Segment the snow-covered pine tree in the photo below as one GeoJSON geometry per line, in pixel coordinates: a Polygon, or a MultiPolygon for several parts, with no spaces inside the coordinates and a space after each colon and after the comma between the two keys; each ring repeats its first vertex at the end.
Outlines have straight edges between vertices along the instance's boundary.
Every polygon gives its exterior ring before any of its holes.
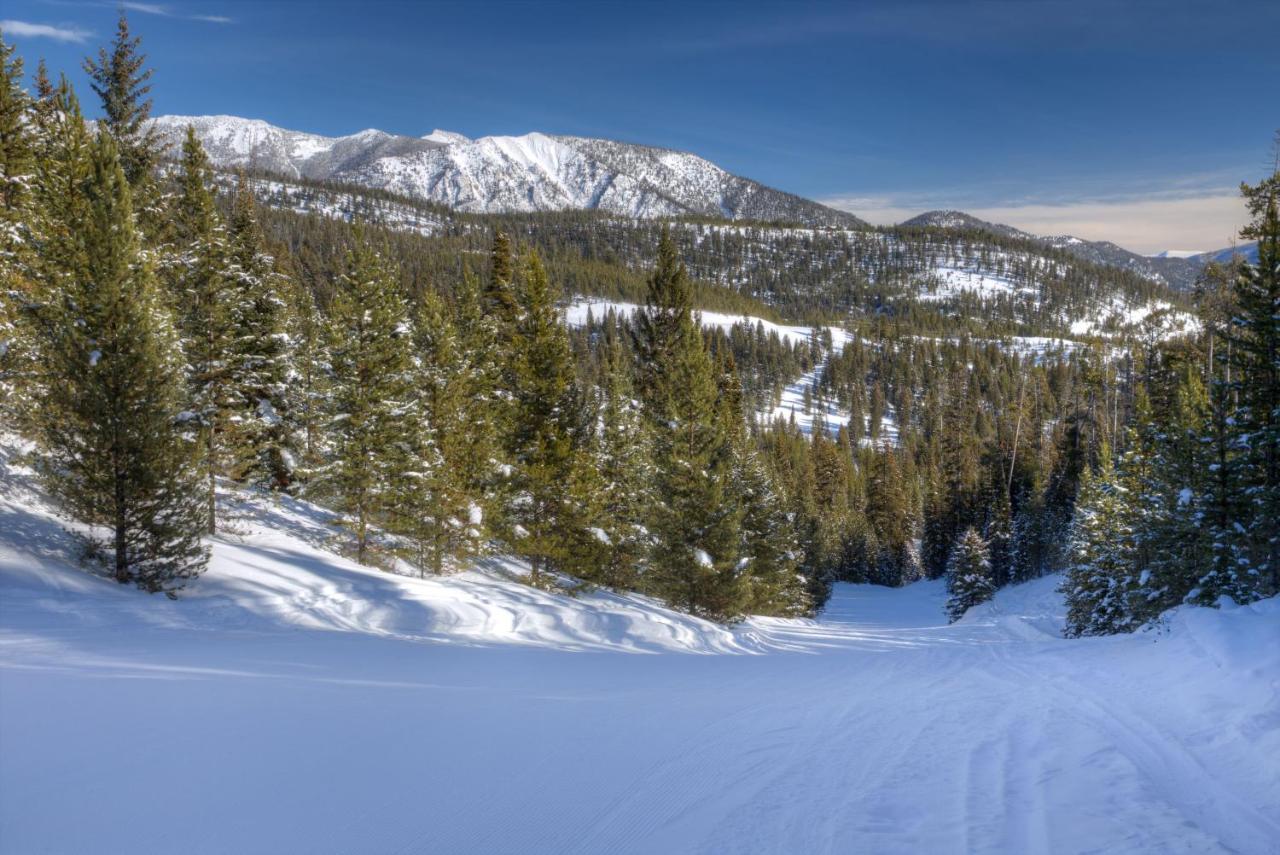
{"type": "Polygon", "coordinates": [[[504,356],[499,347],[496,320],[483,311],[481,285],[471,271],[464,271],[462,279],[454,288],[454,324],[456,336],[451,382],[458,387],[461,409],[459,417],[466,428],[449,440],[457,446],[447,457],[456,461],[456,470],[463,479],[466,491],[478,504],[479,515],[485,520],[481,532],[492,531],[501,514],[502,421],[505,403],[499,396],[504,356]]]}
{"type": "Polygon", "coordinates": [[[815,606],[803,576],[798,571],[799,546],[796,531],[757,451],[747,425],[742,389],[732,352],[725,350],[720,357],[718,368],[721,397],[718,415],[723,430],[731,439],[733,456],[732,479],[732,500],[740,512],[739,574],[746,588],[744,613],[786,616],[811,614],[815,606]]]}
{"type": "Polygon", "coordinates": [[[0,33],[0,416],[13,425],[29,411],[23,380],[31,374],[30,349],[23,340],[22,310],[32,299],[30,283],[30,236],[36,143],[33,127],[32,101],[23,86],[23,63],[0,33]]]}
{"type": "Polygon", "coordinates": [[[1238,394],[1239,406],[1232,423],[1236,446],[1240,449],[1241,486],[1249,500],[1246,513],[1239,521],[1242,541],[1236,551],[1250,564],[1237,570],[1242,586],[1238,594],[1248,600],[1280,591],[1280,170],[1254,186],[1241,186],[1253,218],[1240,236],[1257,240],[1258,263],[1241,262],[1235,283],[1236,313],[1232,323],[1233,390],[1238,394]]]}
{"type": "Polygon", "coordinates": [[[110,550],[115,579],[171,594],[204,569],[208,553],[200,541],[203,522],[197,474],[192,464],[192,445],[179,424],[185,397],[177,338],[167,309],[139,247],[130,200],[131,194],[112,135],[101,132],[92,144],[77,111],[66,117],[60,161],[42,167],[42,192],[59,200],[49,208],[42,229],[37,265],[48,301],[35,309],[35,324],[42,375],[38,396],[38,468],[51,494],[74,519],[110,530],[105,549],[110,550]]]}
{"type": "Polygon", "coordinates": [[[1098,471],[1088,469],[1082,474],[1071,528],[1069,564],[1062,588],[1068,610],[1064,633],[1069,637],[1109,634],[1133,629],[1135,625],[1129,602],[1133,590],[1128,572],[1131,534],[1126,525],[1126,516],[1121,495],[1123,488],[1113,465],[1109,448],[1104,442],[1098,471]]]}
{"type": "Polygon", "coordinates": [[[228,229],[227,249],[231,350],[228,369],[235,419],[232,431],[232,473],[238,480],[281,491],[290,489],[295,477],[299,447],[289,385],[296,380],[288,322],[288,305],[283,296],[291,287],[264,249],[252,188],[242,174],[238,184],[228,229]]]}
{"type": "Polygon", "coordinates": [[[946,574],[948,597],[946,610],[951,623],[959,620],[970,608],[991,599],[996,589],[989,557],[988,545],[975,528],[970,527],[963,533],[954,546],[948,559],[946,574]]]}
{"type": "Polygon", "coordinates": [[[998,468],[994,471],[995,477],[988,490],[989,500],[987,515],[983,536],[988,546],[993,581],[998,589],[1013,582],[1013,524],[1009,494],[1003,470],[998,468]]]}
{"type": "Polygon", "coordinates": [[[362,564],[370,564],[372,527],[387,521],[394,509],[407,513],[414,482],[422,477],[422,423],[416,397],[416,374],[412,348],[412,334],[406,302],[399,292],[398,275],[360,235],[348,254],[345,271],[339,280],[329,318],[328,333],[332,389],[327,401],[326,433],[329,458],[319,471],[320,489],[331,498],[343,517],[342,523],[356,538],[356,558],[362,564]]]}
{"type": "Polygon", "coordinates": [[[170,213],[165,228],[166,244],[161,256],[161,272],[179,310],[179,325],[186,359],[191,412],[195,415],[200,434],[201,467],[206,487],[207,532],[213,533],[217,530],[216,479],[230,472],[231,460],[229,434],[240,414],[232,382],[234,326],[226,233],[215,204],[211,164],[192,126],[188,126],[183,146],[178,190],[170,200],[170,213]]]}
{"type": "Polygon", "coordinates": [[[600,481],[600,500],[597,512],[599,536],[605,547],[598,571],[588,577],[614,589],[627,590],[641,588],[650,541],[645,522],[654,501],[653,484],[652,443],[641,416],[633,385],[631,367],[620,342],[611,338],[603,346],[603,380],[599,388],[599,424],[592,455],[594,468],[600,481]]]}
{"type": "Polygon", "coordinates": [[[740,515],[732,500],[732,443],[717,417],[716,377],[711,359],[693,315],[691,283],[666,227],[662,229],[656,267],[649,279],[645,308],[635,318],[635,347],[639,363],[640,389],[646,421],[653,435],[657,493],[649,528],[655,539],[650,574],[653,589],[668,602],[684,610],[718,620],[730,620],[740,615],[746,603],[746,589],[739,571],[740,515]]]}
{"type": "Polygon", "coordinates": [[[1147,497],[1151,512],[1141,535],[1148,556],[1146,573],[1140,575],[1135,607],[1150,619],[1185,600],[1202,574],[1213,565],[1211,530],[1205,511],[1212,461],[1212,445],[1204,441],[1209,432],[1209,398],[1197,366],[1188,360],[1171,379],[1174,384],[1163,418],[1157,423],[1147,497]]]}
{"type": "Polygon", "coordinates": [[[295,475],[304,492],[313,474],[323,465],[327,447],[324,431],[331,383],[327,325],[317,306],[315,296],[309,287],[300,283],[288,292],[290,310],[287,316],[296,380],[288,385],[289,409],[295,423],[299,453],[295,475]]]}
{"type": "Polygon", "coordinates": [[[420,546],[419,566],[438,574],[483,550],[484,519],[482,497],[473,492],[474,483],[470,473],[472,442],[468,417],[474,386],[448,307],[438,293],[427,291],[420,300],[415,326],[415,338],[419,378],[417,382],[422,399],[430,449],[435,459],[423,486],[430,503],[421,508],[412,524],[414,541],[420,546]]]}

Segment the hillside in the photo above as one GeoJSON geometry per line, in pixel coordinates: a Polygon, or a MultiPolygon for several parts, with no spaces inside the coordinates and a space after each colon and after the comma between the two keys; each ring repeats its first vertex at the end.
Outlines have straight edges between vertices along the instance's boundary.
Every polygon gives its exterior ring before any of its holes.
{"type": "Polygon", "coordinates": [[[987,232],[1039,243],[1060,250],[1089,263],[1128,271],[1138,276],[1184,291],[1191,290],[1206,260],[1198,254],[1181,254],[1165,253],[1155,256],[1147,256],[1132,252],[1108,241],[1090,241],[1069,235],[1057,236],[1040,236],[1031,234],[1007,225],[991,223],[962,212],[949,210],[926,212],[910,219],[900,225],[911,227],[917,226],[987,232]]]}
{"type": "Polygon", "coordinates": [[[8,444],[0,462],[0,732],[0,835],[6,851],[173,852],[205,853],[455,851],[513,852],[935,852],[988,851],[1264,852],[1280,832],[1280,786],[1269,761],[1280,749],[1269,683],[1280,673],[1273,633],[1280,611],[1274,598],[1243,609],[1179,609],[1160,632],[1081,641],[1058,638],[1063,612],[1054,576],[1009,589],[950,627],[943,620],[940,581],[899,589],[841,585],[821,621],[752,619],[728,630],[630,595],[541,593],[519,583],[520,565],[503,559],[449,578],[416,579],[360,567],[334,554],[327,512],[301,502],[223,494],[236,533],[214,539],[211,568],[179,601],[167,601],[96,577],[75,562],[76,548],[8,444]],[[128,822],[119,820],[159,792],[159,806],[128,822]]]}
{"type": "Polygon", "coordinates": [[[693,154],[619,142],[537,133],[469,139],[459,134],[437,130],[422,138],[393,135],[374,129],[335,138],[282,129],[261,121],[229,116],[162,116],[152,122],[162,142],[176,152],[188,126],[194,127],[215,165],[224,169],[242,168],[277,173],[287,177],[344,182],[440,204],[469,213],[598,210],[634,217],[697,215],[734,219],[777,220],[815,225],[863,226],[856,217],[734,175],[693,154]]]}

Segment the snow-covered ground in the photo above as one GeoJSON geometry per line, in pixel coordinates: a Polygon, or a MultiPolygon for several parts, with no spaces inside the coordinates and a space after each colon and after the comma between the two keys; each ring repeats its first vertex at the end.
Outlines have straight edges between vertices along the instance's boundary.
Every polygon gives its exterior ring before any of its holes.
{"type": "Polygon", "coordinates": [[[899,590],[841,585],[821,621],[754,619],[729,629],[677,614],[642,598],[604,594],[569,597],[532,590],[509,577],[519,569],[502,563],[444,579],[413,579],[360,568],[328,551],[326,515],[305,503],[259,499],[235,502],[236,534],[216,539],[210,571],[176,602],[149,596],[87,574],[27,472],[0,454],[0,853],[669,853],[1276,852],[1280,817],[1280,602],[1224,610],[1180,610],[1161,633],[1072,641],[1058,637],[1062,608],[1052,577],[1006,591],[952,627],[943,622],[941,584],[930,581],[899,590]]]}

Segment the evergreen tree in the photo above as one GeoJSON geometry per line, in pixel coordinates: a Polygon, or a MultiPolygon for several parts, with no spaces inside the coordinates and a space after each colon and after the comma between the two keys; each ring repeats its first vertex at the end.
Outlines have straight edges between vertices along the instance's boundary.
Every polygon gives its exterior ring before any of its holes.
{"type": "Polygon", "coordinates": [[[594,449],[594,468],[598,474],[601,500],[597,512],[601,540],[606,546],[598,574],[591,577],[614,589],[634,589],[640,586],[650,543],[644,523],[654,500],[653,490],[652,445],[634,398],[631,372],[620,342],[613,340],[604,345],[604,380],[599,390],[599,430],[594,449]]]}
{"type": "Polygon", "coordinates": [[[32,102],[23,85],[23,60],[15,55],[15,47],[4,41],[0,31],[0,263],[4,262],[20,238],[19,229],[29,204],[34,173],[35,142],[33,138],[31,122],[32,102]]]}
{"type": "Polygon", "coordinates": [[[421,483],[430,502],[419,509],[415,522],[415,539],[421,546],[420,565],[440,574],[451,564],[482,551],[484,513],[477,485],[469,469],[474,463],[470,419],[470,405],[475,386],[456,328],[442,299],[431,291],[423,296],[415,328],[420,366],[418,384],[423,401],[430,447],[435,457],[430,476],[421,483]]]}
{"type": "Polygon", "coordinates": [[[1234,391],[1238,394],[1239,408],[1233,419],[1236,445],[1240,450],[1241,484],[1248,498],[1248,513],[1239,521],[1244,531],[1240,553],[1250,564],[1240,570],[1248,577],[1241,592],[1248,600],[1280,590],[1280,171],[1255,186],[1242,188],[1254,220],[1242,233],[1242,237],[1257,239],[1258,264],[1241,263],[1235,286],[1237,312],[1233,320],[1232,351],[1235,366],[1234,391]]]}
{"type": "Polygon", "coordinates": [[[327,326],[317,307],[315,297],[310,288],[300,285],[289,292],[291,308],[287,315],[295,370],[295,381],[289,384],[288,391],[290,402],[288,408],[294,419],[300,456],[294,475],[305,487],[312,475],[322,464],[327,452],[324,430],[331,378],[327,326]]]}
{"type": "Polygon", "coordinates": [[[333,497],[344,524],[356,537],[356,558],[362,565],[371,563],[371,538],[373,526],[418,503],[412,495],[423,476],[421,416],[415,397],[415,369],[407,305],[399,292],[397,273],[362,239],[348,252],[346,270],[339,281],[330,316],[328,332],[332,384],[326,428],[330,459],[321,469],[322,489],[333,497]]]}
{"type": "MultiPolygon", "coordinates": [[[[140,38],[132,36],[123,7],[118,18],[116,34],[110,48],[100,48],[97,58],[86,58],[83,67],[91,82],[91,87],[100,100],[103,112],[102,127],[115,138],[120,149],[120,159],[127,178],[139,200],[149,204],[154,193],[154,170],[162,154],[157,132],[148,124],[152,103],[148,96],[153,70],[145,68],[146,56],[139,52],[140,38]]],[[[139,205],[139,215],[145,213],[139,205]]]]}
{"type": "Polygon", "coordinates": [[[660,240],[656,267],[649,280],[645,309],[637,315],[635,341],[640,369],[640,387],[646,421],[654,437],[657,497],[649,528],[655,539],[650,570],[652,589],[669,602],[689,612],[724,621],[740,615],[746,603],[746,587],[739,571],[740,515],[732,500],[732,444],[717,416],[718,397],[713,366],[692,313],[691,283],[665,227],[660,240]]]}
{"type": "Polygon", "coordinates": [[[456,446],[455,453],[444,452],[447,459],[456,461],[456,469],[464,480],[467,493],[477,501],[482,516],[494,519],[485,528],[492,530],[501,515],[503,436],[506,400],[501,397],[505,355],[501,350],[496,320],[484,312],[480,284],[469,271],[465,271],[462,280],[454,288],[454,309],[456,346],[453,350],[451,376],[461,408],[459,418],[464,427],[449,438],[456,446]]]}
{"type": "Polygon", "coordinates": [[[993,578],[987,543],[971,526],[960,537],[953,548],[947,564],[946,577],[949,597],[946,606],[950,622],[958,621],[971,607],[990,600],[995,593],[996,585],[993,578]]]}
{"type": "Polygon", "coordinates": [[[162,255],[162,270],[178,306],[180,326],[186,358],[191,409],[200,432],[201,468],[206,486],[207,529],[211,534],[217,530],[216,478],[231,471],[229,432],[240,413],[233,383],[234,314],[225,229],[218,214],[212,187],[212,166],[192,127],[188,127],[182,151],[181,172],[167,227],[169,238],[168,251],[162,255]]]}
{"type": "Polygon", "coordinates": [[[288,385],[296,379],[287,324],[289,307],[281,293],[289,288],[286,279],[276,271],[273,259],[265,251],[251,188],[242,175],[238,186],[229,226],[227,253],[228,303],[231,341],[228,375],[235,421],[232,439],[234,463],[232,473],[239,480],[282,491],[290,488],[296,474],[298,445],[288,385]]]}
{"type": "Polygon", "coordinates": [[[1065,633],[1069,637],[1106,634],[1130,630],[1134,625],[1129,602],[1133,589],[1128,586],[1129,548],[1131,533],[1127,528],[1121,495],[1122,487],[1111,460],[1109,448],[1104,443],[1099,471],[1086,470],[1081,479],[1070,536],[1070,563],[1062,587],[1068,610],[1065,633]]]}
{"type": "Polygon", "coordinates": [[[569,340],[556,308],[547,275],[537,255],[531,253],[524,265],[522,310],[513,341],[514,401],[508,456],[512,466],[511,499],[506,518],[511,550],[530,563],[532,585],[542,585],[544,571],[555,569],[574,570],[587,536],[587,498],[582,491],[582,462],[574,435],[577,418],[573,363],[569,340]]]}
{"type": "MultiPolygon", "coordinates": [[[[731,499],[740,511],[739,571],[746,589],[744,612],[754,614],[792,616],[812,613],[820,603],[811,600],[806,578],[798,573],[799,545],[795,529],[748,432],[742,389],[731,352],[725,351],[719,370],[721,398],[719,412],[721,428],[731,441],[733,458],[731,499]]],[[[820,588],[811,593],[823,594],[820,588]]]]}
{"type": "Polygon", "coordinates": [[[116,580],[171,594],[203,569],[208,555],[200,540],[202,515],[190,444],[178,427],[184,396],[176,335],[137,240],[128,186],[113,137],[102,132],[91,146],[77,114],[69,119],[62,162],[42,175],[69,192],[51,213],[41,240],[39,268],[51,299],[36,310],[40,362],[45,370],[39,394],[38,437],[42,453],[37,466],[50,492],[73,518],[108,529],[116,580]]]}
{"type": "Polygon", "coordinates": [[[36,142],[32,129],[34,117],[31,100],[22,85],[23,63],[0,33],[0,413],[15,421],[30,409],[25,399],[23,380],[31,373],[30,352],[23,339],[22,309],[33,297],[29,283],[32,205],[36,142]]]}

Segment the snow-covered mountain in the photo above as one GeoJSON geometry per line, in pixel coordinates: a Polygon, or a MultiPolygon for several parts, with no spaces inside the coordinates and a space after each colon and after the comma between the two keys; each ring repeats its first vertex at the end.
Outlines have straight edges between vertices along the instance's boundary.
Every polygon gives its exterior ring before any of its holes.
{"type": "Polygon", "coordinates": [[[1176,250],[1172,249],[1162,251],[1149,257],[1158,258],[1193,258],[1202,255],[1204,251],[1196,250],[1176,250]]]}
{"type": "Polygon", "coordinates": [[[613,141],[536,133],[473,139],[440,129],[422,137],[399,136],[372,129],[341,137],[327,137],[279,128],[263,121],[229,116],[163,116],[153,121],[163,141],[177,149],[188,125],[194,127],[215,165],[224,168],[248,168],[303,178],[351,183],[388,191],[474,213],[597,209],[628,216],[653,217],[692,214],[741,219],[797,222],[812,225],[862,226],[857,217],[735,175],[694,154],[613,141]]]}
{"type": "Polygon", "coordinates": [[[1176,288],[1186,290],[1192,287],[1204,263],[1204,256],[1183,257],[1179,254],[1165,253],[1155,256],[1146,256],[1132,252],[1108,241],[1091,241],[1068,235],[1054,236],[1035,235],[1007,225],[991,223],[960,211],[940,210],[924,213],[905,221],[900,225],[972,229],[1033,241],[1062,250],[1089,262],[1128,270],[1147,279],[1164,283],[1176,288]]]}
{"type": "Polygon", "coordinates": [[[1234,257],[1239,256],[1251,263],[1257,264],[1259,260],[1258,243],[1255,241],[1239,245],[1202,253],[1195,256],[1195,260],[1201,263],[1215,262],[1221,264],[1229,263],[1234,257]]]}

